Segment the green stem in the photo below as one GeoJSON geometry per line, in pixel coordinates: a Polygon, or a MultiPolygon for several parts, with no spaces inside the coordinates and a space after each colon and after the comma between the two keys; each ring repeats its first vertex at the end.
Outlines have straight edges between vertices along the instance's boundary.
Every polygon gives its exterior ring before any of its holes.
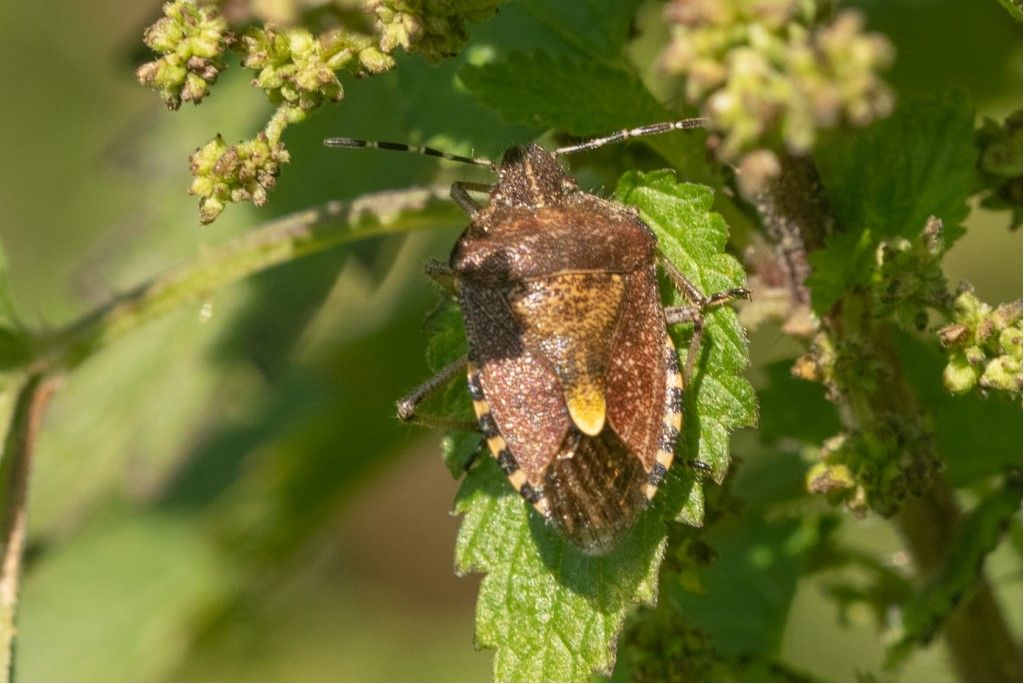
{"type": "Polygon", "coordinates": [[[28,484],[34,448],[40,424],[56,382],[54,378],[48,378],[42,374],[34,374],[25,381],[16,401],[0,462],[0,493],[3,504],[0,513],[0,623],[0,675],[5,683],[12,680],[13,672],[13,648],[16,632],[15,621],[21,566],[25,544],[28,484]]]}
{"type": "Polygon", "coordinates": [[[65,328],[35,339],[35,357],[41,367],[56,370],[74,368],[99,350],[155,319],[189,304],[200,302],[210,294],[256,273],[309,254],[320,252],[345,243],[381,235],[458,225],[465,217],[447,198],[447,190],[432,188],[374,194],[349,202],[333,202],[279,219],[207,253],[195,262],[168,272],[99,308],[65,328]]]}

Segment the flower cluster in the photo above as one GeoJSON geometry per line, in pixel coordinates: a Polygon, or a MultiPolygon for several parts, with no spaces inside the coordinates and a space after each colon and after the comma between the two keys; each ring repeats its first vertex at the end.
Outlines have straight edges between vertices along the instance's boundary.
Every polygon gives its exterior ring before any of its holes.
{"type": "Polygon", "coordinates": [[[234,40],[225,20],[212,9],[199,7],[191,2],[176,0],[163,5],[163,17],[146,30],[144,36],[145,45],[162,56],[139,67],[137,77],[141,83],[158,91],[169,109],[176,110],[184,101],[199,104],[226,65],[222,59],[223,53],[234,40]]]}
{"type": "Polygon", "coordinates": [[[435,62],[455,55],[468,39],[466,21],[481,21],[492,14],[503,0],[367,0],[365,4],[367,12],[373,16],[380,36],[379,46],[381,51],[388,53],[401,46],[407,52],[416,52],[435,62]]]}
{"type": "Polygon", "coordinates": [[[176,110],[184,100],[199,103],[226,65],[221,56],[230,44],[241,54],[243,65],[257,72],[253,82],[278,108],[257,137],[228,147],[219,136],[194,152],[189,161],[194,178],[190,193],[200,198],[200,219],[203,224],[213,221],[229,202],[249,201],[262,205],[288,155],[280,138],[288,125],[301,121],[324,104],[342,100],[345,93],[337,72],[347,68],[358,76],[383,73],[395,65],[391,53],[398,47],[421,53],[433,62],[454,54],[467,38],[465,21],[482,19],[493,13],[502,0],[367,0],[361,5],[342,2],[323,8],[315,22],[310,12],[322,3],[283,0],[261,3],[220,3],[231,20],[244,25],[260,19],[278,22],[250,26],[238,39],[228,28],[228,22],[213,5],[197,5],[196,0],[172,0],[163,6],[163,17],[146,30],[145,43],[162,56],[138,68],[139,81],[158,90],[169,107],[176,110]],[[316,34],[300,22],[305,17],[318,27],[316,34]],[[377,34],[372,33],[371,23],[376,24],[377,34]]]}
{"type": "Polygon", "coordinates": [[[262,89],[273,103],[286,105],[305,112],[315,110],[325,103],[340,101],[345,94],[336,72],[355,63],[362,72],[380,73],[393,67],[393,59],[379,50],[371,37],[337,29],[329,31],[317,37],[303,27],[281,29],[253,27],[241,37],[241,48],[244,55],[243,65],[258,72],[252,84],[262,89]]]}
{"type": "Polygon", "coordinates": [[[943,377],[947,389],[954,393],[964,393],[979,385],[983,388],[1004,390],[1020,394],[1022,387],[1022,300],[1000,305],[994,308],[979,299],[972,290],[968,289],[959,294],[953,305],[953,322],[938,331],[939,339],[950,355],[943,377]]]}
{"type": "Polygon", "coordinates": [[[190,157],[190,168],[194,179],[188,193],[200,197],[200,221],[204,224],[210,223],[221,213],[228,202],[251,201],[259,207],[266,202],[268,192],[275,185],[280,166],[289,160],[289,155],[280,142],[274,143],[270,142],[266,133],[260,132],[255,139],[228,146],[219,135],[205,145],[197,149],[190,157]]]}
{"type": "Polygon", "coordinates": [[[893,93],[877,74],[891,62],[894,50],[888,40],[877,34],[865,33],[860,13],[845,10],[823,25],[816,25],[816,2],[805,0],[675,0],[666,7],[666,18],[672,25],[672,40],[662,56],[662,67],[669,73],[686,75],[685,95],[725,134],[717,152],[724,161],[737,162],[745,191],[756,192],[780,169],[776,158],[764,149],[782,146],[796,154],[807,152],[815,141],[817,131],[845,123],[862,126],[889,113],[893,105],[893,93]]]}
{"type": "Polygon", "coordinates": [[[923,331],[927,325],[929,308],[947,316],[952,299],[948,290],[946,278],[942,270],[942,258],[947,248],[943,235],[943,223],[936,217],[930,217],[921,233],[914,241],[899,236],[880,241],[875,254],[876,267],[871,275],[871,288],[874,305],[879,316],[889,316],[904,329],[912,331],[923,331]]]}
{"type": "Polygon", "coordinates": [[[920,425],[897,424],[894,416],[892,421],[885,421],[879,425],[873,436],[857,432],[844,432],[824,441],[818,455],[819,459],[809,470],[806,476],[806,488],[811,493],[824,495],[833,503],[843,505],[855,515],[862,516],[871,511],[887,516],[896,512],[907,497],[919,494],[926,489],[941,464],[932,457],[931,434],[920,425]]]}

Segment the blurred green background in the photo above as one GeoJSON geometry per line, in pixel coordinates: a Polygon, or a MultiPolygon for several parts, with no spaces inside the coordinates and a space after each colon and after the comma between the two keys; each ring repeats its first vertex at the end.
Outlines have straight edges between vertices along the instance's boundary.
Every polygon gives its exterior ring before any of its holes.
{"type": "MultiPolygon", "coordinates": [[[[40,440],[31,492],[30,544],[21,598],[16,677],[29,680],[244,679],[477,680],[490,676],[490,656],[471,647],[477,577],[456,578],[451,567],[457,521],[448,514],[457,485],[439,460],[438,435],[396,423],[392,401],[426,376],[424,318],[438,297],[420,271],[427,257],[445,257],[456,233],[447,230],[363,243],[289,264],[210,297],[203,305],[176,313],[95,357],[68,380],[51,406],[40,440]]],[[[202,106],[171,113],[133,78],[142,29],[155,18],[160,3],[106,0],[71,2],[0,3],[0,87],[5,95],[0,140],[7,161],[0,169],[0,235],[8,254],[16,302],[28,324],[57,328],[131,286],[282,213],[372,190],[449,180],[465,170],[442,168],[430,158],[325,151],[319,139],[332,134],[430,143],[489,155],[539,133],[501,123],[471,100],[454,79],[459,65],[489,49],[548,44],[543,22],[514,2],[474,30],[471,46],[459,59],[436,67],[408,57],[386,76],[346,83],[348,99],[285,134],[292,157],[265,209],[232,205],[212,227],[200,228],[188,187],[187,155],[218,132],[231,142],[251,136],[271,110],[242,69],[230,68],[202,106]]],[[[871,27],[889,34],[901,52],[890,77],[900,94],[963,88],[983,113],[1000,115],[1020,105],[1020,32],[994,0],[863,1],[871,27]]],[[[801,580],[783,638],[783,654],[796,667],[847,679],[879,666],[883,652],[870,615],[853,615],[841,625],[817,578],[801,580]]],[[[977,211],[947,264],[951,279],[968,278],[988,302],[1020,297],[1021,234],[1006,232],[1007,216],[977,211]]],[[[988,568],[1019,637],[1021,592],[1019,553],[1004,543],[988,568]]],[[[902,563],[899,541],[885,521],[845,521],[843,538],[902,563]]],[[[913,658],[903,678],[947,680],[952,677],[941,643],[913,658]]],[[[735,441],[742,469],[772,457],[749,432],[735,441]]],[[[754,336],[754,359],[770,360],[785,342],[776,330],[754,336]]]]}

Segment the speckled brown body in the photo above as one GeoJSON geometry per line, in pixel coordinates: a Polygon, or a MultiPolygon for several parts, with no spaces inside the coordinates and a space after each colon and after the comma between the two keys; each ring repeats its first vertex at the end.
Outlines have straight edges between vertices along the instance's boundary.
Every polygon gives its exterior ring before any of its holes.
{"type": "Polygon", "coordinates": [[[477,211],[449,257],[469,340],[469,385],[480,426],[495,457],[515,488],[570,539],[588,553],[599,554],[610,550],[652,497],[670,465],[681,425],[682,379],[658,292],[656,238],[635,211],[580,191],[550,153],[533,145],[508,151],[502,160],[488,206],[477,211]]]}

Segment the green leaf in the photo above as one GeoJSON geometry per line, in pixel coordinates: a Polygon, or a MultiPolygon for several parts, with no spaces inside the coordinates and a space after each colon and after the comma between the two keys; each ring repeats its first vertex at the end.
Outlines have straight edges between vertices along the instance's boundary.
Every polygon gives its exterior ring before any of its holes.
{"type": "MultiPolygon", "coordinates": [[[[428,365],[433,372],[437,372],[466,353],[467,347],[465,328],[460,310],[452,298],[445,297],[428,317],[427,327],[431,333],[427,351],[428,365]]],[[[448,432],[442,440],[442,452],[444,463],[453,477],[458,478],[472,461],[486,451],[486,447],[482,447],[482,436],[478,433],[448,432]]],[[[460,373],[455,376],[443,391],[438,393],[440,401],[427,400],[424,404],[425,411],[438,411],[439,415],[472,423],[476,421],[464,375],[460,373]],[[441,409],[429,408],[439,404],[441,409]]]]}
{"type": "Polygon", "coordinates": [[[525,0],[517,3],[518,9],[531,17],[536,24],[555,35],[570,48],[592,61],[596,59],[612,60],[618,57],[628,38],[636,9],[640,4],[639,0],[578,0],[572,3],[553,3],[542,0],[525,0]]]}
{"type": "Polygon", "coordinates": [[[656,600],[657,570],[664,552],[664,526],[653,509],[644,515],[620,546],[606,557],[588,557],[580,552],[543,521],[510,486],[492,458],[487,458],[467,479],[457,497],[456,511],[465,515],[457,540],[456,563],[459,573],[486,572],[478,597],[476,642],[481,647],[495,648],[494,675],[498,681],[587,681],[596,673],[608,673],[614,661],[613,649],[627,608],[634,603],[652,603],[656,600]]]}
{"type": "Polygon", "coordinates": [[[29,681],[46,681],[55,679],[141,681],[175,679],[172,668],[181,655],[200,618],[218,598],[219,588],[238,581],[238,573],[232,574],[193,517],[137,508],[112,500],[79,524],[72,536],[63,543],[47,547],[25,575],[22,599],[18,609],[17,676],[29,681]]]}
{"type": "Polygon", "coordinates": [[[1021,481],[1019,473],[1008,477],[1004,486],[986,496],[961,524],[953,541],[949,546],[950,554],[941,568],[920,593],[913,596],[902,610],[902,637],[889,649],[887,666],[891,668],[913,653],[915,647],[928,643],[959,604],[979,584],[985,557],[995,549],[1007,528],[1009,521],[1021,507],[1021,481]]]}
{"type": "MultiPolygon", "coordinates": [[[[732,311],[725,307],[708,314],[702,356],[684,407],[684,432],[678,460],[653,504],[613,552],[603,557],[585,556],[544,522],[512,488],[489,455],[470,473],[456,498],[456,511],[465,516],[457,541],[456,563],[459,573],[484,572],[477,609],[477,645],[496,649],[494,672],[497,680],[586,680],[611,671],[616,640],[629,606],[656,601],[657,577],[665,546],[665,520],[677,519],[699,526],[703,518],[703,492],[692,471],[681,464],[690,459],[708,463],[719,481],[729,467],[728,431],[755,422],[756,411],[753,391],[741,374],[747,363],[746,338],[732,311]]],[[[671,172],[627,173],[620,182],[616,197],[639,208],[644,219],[655,232],[665,253],[697,286],[713,292],[742,284],[743,271],[733,258],[722,254],[727,231],[723,219],[708,211],[713,197],[708,187],[676,182],[671,172]]],[[[441,331],[431,353],[438,362],[458,356],[460,343],[441,331]]],[[[455,402],[468,400],[449,397],[450,409],[462,410],[455,402]]]]}
{"type": "Polygon", "coordinates": [[[515,51],[498,60],[479,66],[469,65],[459,71],[459,78],[481,104],[497,112],[507,121],[545,128],[554,128],[579,136],[601,134],[625,126],[633,126],[669,118],[668,112],[650,93],[637,76],[622,68],[589,61],[579,61],[542,52],[526,53],[515,51]]]}
{"type": "Polygon", "coordinates": [[[946,242],[951,245],[964,231],[959,225],[968,213],[967,201],[976,186],[976,152],[973,147],[973,111],[962,96],[913,100],[890,117],[860,131],[833,134],[815,153],[829,201],[843,231],[828,239],[825,248],[809,256],[814,271],[808,279],[814,308],[819,314],[830,309],[841,293],[850,287],[864,284],[870,275],[875,247],[883,237],[900,236],[911,240],[920,233],[930,215],[943,219],[946,242]]]}
{"type": "MultiPolygon", "coordinates": [[[[578,136],[597,136],[619,129],[678,118],[656,99],[636,74],[626,68],[590,60],[582,61],[541,52],[512,52],[502,58],[481,66],[468,66],[459,71],[460,79],[480,103],[496,112],[506,121],[547,129],[554,129],[578,136]]],[[[643,138],[646,144],[685,172],[689,178],[707,182],[717,182],[704,160],[703,136],[692,132],[643,138]]]]}

